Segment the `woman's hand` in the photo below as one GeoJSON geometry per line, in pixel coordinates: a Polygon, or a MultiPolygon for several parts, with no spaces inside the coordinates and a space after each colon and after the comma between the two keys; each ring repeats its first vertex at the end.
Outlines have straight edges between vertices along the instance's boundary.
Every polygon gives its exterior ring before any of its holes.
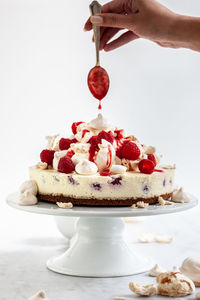
{"type": "MultiPolygon", "coordinates": [[[[166,47],[177,48],[181,47],[192,48],[189,44],[188,38],[190,37],[186,23],[184,27],[184,21],[192,22],[191,17],[186,17],[176,14],[155,0],[114,0],[102,6],[102,13],[89,18],[85,24],[84,28],[87,32],[92,29],[92,24],[101,27],[101,33],[100,50],[110,51],[139,38],[145,38],[157,43],[161,46],[166,47]],[[122,33],[119,37],[110,42],[110,41],[121,29],[126,29],[126,32],[122,33]]],[[[199,31],[200,19],[198,18],[197,34],[199,35],[199,31]]],[[[199,45],[200,43],[200,37],[199,39],[199,45]]]]}

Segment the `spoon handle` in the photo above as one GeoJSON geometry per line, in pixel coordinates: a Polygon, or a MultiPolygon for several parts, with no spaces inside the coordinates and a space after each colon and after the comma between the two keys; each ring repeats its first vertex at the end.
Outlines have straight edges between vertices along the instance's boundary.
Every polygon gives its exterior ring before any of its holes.
{"type": "MultiPolygon", "coordinates": [[[[100,40],[100,27],[94,26],[93,24],[94,37],[96,52],[96,65],[99,66],[100,64],[99,52],[100,40]]],[[[96,14],[101,13],[101,5],[96,1],[94,1],[90,4],[89,9],[90,7],[91,16],[95,15],[96,14]]]]}

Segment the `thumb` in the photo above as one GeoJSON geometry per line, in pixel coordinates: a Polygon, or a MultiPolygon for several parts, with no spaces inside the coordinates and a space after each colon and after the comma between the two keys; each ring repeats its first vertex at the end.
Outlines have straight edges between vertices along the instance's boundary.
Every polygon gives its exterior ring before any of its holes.
{"type": "Polygon", "coordinates": [[[120,28],[131,29],[132,25],[133,25],[134,19],[133,15],[125,15],[109,13],[104,13],[106,14],[100,14],[93,16],[90,17],[90,20],[92,24],[96,26],[109,27],[120,28]]]}

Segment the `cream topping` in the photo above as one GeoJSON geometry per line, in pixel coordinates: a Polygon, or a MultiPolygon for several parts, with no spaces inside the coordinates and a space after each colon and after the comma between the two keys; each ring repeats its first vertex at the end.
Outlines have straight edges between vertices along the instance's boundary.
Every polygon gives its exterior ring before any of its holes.
{"type": "Polygon", "coordinates": [[[181,267],[180,266],[180,271],[187,276],[193,281],[198,282],[200,283],[200,256],[195,256],[193,257],[189,257],[184,260],[181,267]]]}
{"type": "Polygon", "coordinates": [[[106,130],[111,128],[111,126],[106,118],[105,119],[101,113],[99,113],[97,117],[98,118],[96,118],[92,120],[88,123],[89,127],[94,128],[92,129],[102,130],[106,130]]]}
{"type": "Polygon", "coordinates": [[[75,169],[78,174],[83,175],[91,175],[96,174],[98,170],[96,164],[88,160],[84,159],[85,160],[81,160],[76,166],[75,169]]]}

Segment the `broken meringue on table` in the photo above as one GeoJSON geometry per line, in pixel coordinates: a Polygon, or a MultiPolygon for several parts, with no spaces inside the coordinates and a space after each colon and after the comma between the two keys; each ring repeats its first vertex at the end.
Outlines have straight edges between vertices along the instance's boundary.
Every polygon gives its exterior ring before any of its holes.
{"type": "Polygon", "coordinates": [[[176,203],[186,203],[190,202],[190,199],[186,193],[184,192],[182,187],[177,188],[179,189],[175,189],[172,195],[172,201],[176,203]]]}
{"type": "Polygon", "coordinates": [[[160,274],[163,273],[164,273],[167,271],[165,270],[157,264],[149,271],[149,276],[156,277],[160,274]]]}
{"type": "Polygon", "coordinates": [[[184,260],[180,268],[180,271],[185,275],[191,279],[194,283],[196,287],[200,287],[200,256],[195,256],[193,257],[189,257],[184,260]]]}
{"type": "Polygon", "coordinates": [[[46,296],[44,292],[42,291],[37,292],[35,295],[34,295],[27,300],[49,300],[46,296]]]}
{"type": "Polygon", "coordinates": [[[129,285],[130,290],[138,295],[144,296],[148,296],[155,295],[157,292],[157,288],[155,284],[144,285],[132,282],[130,282],[129,285]]]}
{"type": "Polygon", "coordinates": [[[187,277],[183,274],[179,272],[165,272],[167,273],[162,273],[157,276],[156,280],[158,284],[158,294],[165,296],[174,297],[179,297],[186,296],[191,294],[195,291],[195,287],[193,282],[187,277]]]}

